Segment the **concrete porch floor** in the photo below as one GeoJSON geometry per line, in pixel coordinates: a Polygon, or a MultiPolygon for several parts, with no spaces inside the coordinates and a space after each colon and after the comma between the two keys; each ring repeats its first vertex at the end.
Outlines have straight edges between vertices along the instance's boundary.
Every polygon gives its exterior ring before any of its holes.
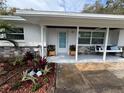
{"type": "Polygon", "coordinates": [[[56,92],[54,93],[124,93],[124,63],[118,62],[120,63],[96,63],[78,64],[58,64],[57,69],[56,87],[56,92]]]}
{"type": "Polygon", "coordinates": [[[91,62],[95,63],[99,62],[97,63],[104,62],[124,62],[124,58],[117,56],[107,55],[106,61],[104,61],[102,60],[103,56],[101,55],[88,55],[80,54],[78,57],[78,61],[76,62],[76,61],[75,60],[75,56],[70,56],[66,54],[57,54],[59,55],[55,56],[48,57],[48,61],[50,62],[61,63],[74,63],[77,62],[76,63],[87,63],[91,62]]]}

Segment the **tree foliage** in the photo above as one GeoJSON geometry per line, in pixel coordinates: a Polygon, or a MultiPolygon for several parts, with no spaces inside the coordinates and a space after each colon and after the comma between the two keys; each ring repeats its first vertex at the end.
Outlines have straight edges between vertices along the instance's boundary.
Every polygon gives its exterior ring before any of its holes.
{"type": "Polygon", "coordinates": [[[95,3],[91,5],[89,4],[85,5],[83,12],[88,13],[99,13],[112,14],[124,14],[124,0],[107,0],[105,4],[103,4],[99,1],[101,0],[96,0],[96,2],[95,3]]]}
{"type": "Polygon", "coordinates": [[[4,0],[0,0],[0,15],[13,15],[16,10],[16,8],[12,8],[8,7],[6,3],[8,1],[4,0]]]}
{"type": "Polygon", "coordinates": [[[4,35],[4,37],[1,37],[0,40],[4,41],[8,41],[12,43],[15,47],[16,48],[18,48],[18,43],[13,40],[12,40],[5,36],[10,32],[7,32],[11,30],[12,32],[12,28],[16,27],[14,25],[4,21],[0,21],[0,31],[1,35],[4,35]]]}
{"type": "Polygon", "coordinates": [[[96,1],[93,5],[87,4],[85,6],[83,12],[90,13],[101,13],[102,10],[103,12],[103,5],[99,2],[101,1],[97,0],[96,1]]]}
{"type": "MultiPolygon", "coordinates": [[[[4,21],[0,21],[0,32],[1,34],[0,35],[3,37],[0,37],[0,40],[4,41],[8,41],[12,43],[15,47],[16,48],[18,48],[18,43],[13,40],[10,39],[6,37],[7,34],[9,30],[10,30],[15,26],[13,25],[8,22],[4,21]]],[[[14,8],[8,8],[6,4],[6,0],[0,0],[0,15],[13,15],[14,11],[15,11],[14,8]]]]}
{"type": "Polygon", "coordinates": [[[0,29],[8,29],[8,30],[14,27],[14,25],[9,23],[10,22],[0,21],[0,29]]]}

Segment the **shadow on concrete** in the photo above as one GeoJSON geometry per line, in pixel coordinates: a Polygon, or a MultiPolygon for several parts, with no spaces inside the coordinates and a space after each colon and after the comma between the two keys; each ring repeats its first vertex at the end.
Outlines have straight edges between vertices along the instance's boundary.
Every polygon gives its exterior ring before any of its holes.
{"type": "MultiPolygon", "coordinates": [[[[97,70],[87,71],[83,71],[79,70],[75,64],[59,64],[57,68],[56,89],[56,93],[124,93],[124,79],[116,78],[118,77],[111,72],[112,71],[104,70],[97,70]]],[[[123,72],[122,74],[124,74],[123,72]]]]}

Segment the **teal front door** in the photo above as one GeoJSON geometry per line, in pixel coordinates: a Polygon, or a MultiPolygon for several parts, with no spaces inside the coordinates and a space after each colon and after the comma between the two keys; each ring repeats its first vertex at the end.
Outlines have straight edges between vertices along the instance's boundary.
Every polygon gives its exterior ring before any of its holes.
{"type": "Polygon", "coordinates": [[[58,38],[59,36],[58,41],[59,43],[58,48],[58,52],[61,53],[66,53],[67,51],[67,33],[65,32],[59,32],[59,34],[58,38]]]}

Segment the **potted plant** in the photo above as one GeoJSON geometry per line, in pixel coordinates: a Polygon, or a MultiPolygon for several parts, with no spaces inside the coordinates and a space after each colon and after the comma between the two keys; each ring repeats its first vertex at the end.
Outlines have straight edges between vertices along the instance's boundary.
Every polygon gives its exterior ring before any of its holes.
{"type": "Polygon", "coordinates": [[[55,56],[56,55],[55,46],[56,45],[48,45],[47,48],[47,52],[48,54],[46,55],[51,56],[55,56]]]}
{"type": "Polygon", "coordinates": [[[69,53],[71,56],[75,56],[76,50],[76,49],[75,45],[71,45],[70,44],[69,53]]]}

